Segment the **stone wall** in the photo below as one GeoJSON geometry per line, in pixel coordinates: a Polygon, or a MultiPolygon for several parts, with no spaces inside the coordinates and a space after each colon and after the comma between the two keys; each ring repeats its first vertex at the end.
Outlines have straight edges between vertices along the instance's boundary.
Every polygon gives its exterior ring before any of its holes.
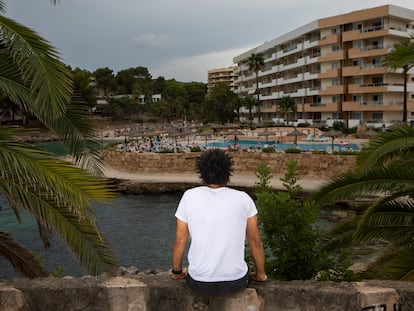
{"type": "MultiPolygon", "coordinates": [[[[242,173],[248,173],[255,172],[257,164],[262,161],[268,164],[273,175],[280,176],[286,172],[286,160],[298,160],[298,172],[301,177],[307,177],[323,178],[332,177],[349,170],[355,166],[356,157],[352,155],[341,155],[319,154],[304,153],[296,154],[277,153],[247,152],[231,152],[234,162],[234,171],[242,173]]],[[[120,152],[105,150],[102,155],[104,160],[114,168],[136,173],[194,173],[195,169],[196,159],[199,153],[140,153],[120,152]]]]}
{"type": "Polygon", "coordinates": [[[209,299],[193,295],[183,280],[177,281],[171,280],[168,273],[162,273],[151,275],[147,274],[117,277],[49,278],[42,278],[33,280],[21,279],[0,282],[0,310],[5,311],[140,311],[209,311],[352,311],[393,311],[414,311],[414,282],[397,282],[371,281],[352,283],[317,282],[307,281],[270,281],[263,283],[253,283],[250,288],[238,294],[224,298],[209,299]]]}

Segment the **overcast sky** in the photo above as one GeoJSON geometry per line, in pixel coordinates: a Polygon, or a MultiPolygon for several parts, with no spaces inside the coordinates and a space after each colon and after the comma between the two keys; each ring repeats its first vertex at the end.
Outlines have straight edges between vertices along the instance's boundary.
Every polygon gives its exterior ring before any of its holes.
{"type": "Polygon", "coordinates": [[[168,79],[174,78],[183,82],[194,81],[207,82],[207,70],[231,65],[234,57],[254,47],[310,22],[322,18],[386,4],[392,4],[414,10],[414,0],[347,0],[343,1],[327,0],[152,0],[60,0],[56,6],[49,0],[6,0],[6,16],[15,20],[35,30],[59,50],[66,64],[91,71],[107,66],[115,72],[120,70],[141,66],[147,67],[153,78],[162,76],[168,79]]]}

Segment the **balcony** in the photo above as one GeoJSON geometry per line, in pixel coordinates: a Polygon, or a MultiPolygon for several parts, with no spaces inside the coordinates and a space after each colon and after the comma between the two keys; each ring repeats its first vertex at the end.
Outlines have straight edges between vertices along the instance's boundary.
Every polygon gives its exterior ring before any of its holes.
{"type": "Polygon", "coordinates": [[[343,50],[341,50],[337,51],[331,52],[325,55],[319,57],[318,60],[320,62],[325,62],[330,61],[341,60],[345,59],[345,54],[343,50]]]}
{"type": "Polygon", "coordinates": [[[304,42],[304,48],[305,50],[316,46],[318,45],[318,40],[316,40],[310,41],[308,40],[304,42]]]}
{"type": "Polygon", "coordinates": [[[314,80],[318,78],[318,73],[314,73],[306,72],[303,74],[303,80],[307,81],[308,80],[314,80]]]}
{"type": "Polygon", "coordinates": [[[264,95],[260,95],[260,101],[268,100],[272,100],[277,99],[277,94],[276,92],[274,93],[264,95]]]}
{"type": "Polygon", "coordinates": [[[272,53],[270,57],[264,59],[264,61],[265,63],[276,60],[276,53],[272,53]]]}
{"type": "Polygon", "coordinates": [[[387,71],[384,67],[380,66],[348,66],[342,68],[342,76],[346,77],[351,76],[375,75],[379,74],[383,74],[387,72],[387,71]]]}
{"type": "Polygon", "coordinates": [[[318,79],[329,78],[333,78],[340,77],[341,75],[341,69],[337,68],[331,68],[322,73],[319,73],[317,77],[318,79]]]}
{"type": "Polygon", "coordinates": [[[274,86],[276,86],[276,79],[273,79],[273,80],[265,82],[259,82],[259,88],[266,88],[274,86]]]}
{"type": "Polygon", "coordinates": [[[327,36],[318,41],[318,45],[320,46],[327,45],[336,44],[340,42],[340,38],[338,34],[334,34],[327,36]]]}
{"type": "Polygon", "coordinates": [[[345,42],[350,41],[361,40],[378,37],[388,36],[391,32],[387,29],[383,29],[382,27],[376,27],[372,28],[366,29],[364,31],[358,30],[343,32],[342,37],[342,41],[345,42]]]}
{"type": "Polygon", "coordinates": [[[349,85],[348,86],[348,93],[354,94],[365,93],[383,93],[387,91],[387,85],[385,84],[369,84],[361,85],[351,84],[349,85]]]}
{"type": "Polygon", "coordinates": [[[325,89],[319,90],[318,94],[321,95],[335,95],[344,94],[345,92],[345,86],[343,85],[333,85],[331,86],[330,86],[325,89]]]}
{"type": "Polygon", "coordinates": [[[320,103],[308,103],[304,104],[304,112],[337,112],[339,111],[339,107],[338,103],[328,103],[324,104],[320,103]]]}
{"type": "Polygon", "coordinates": [[[402,103],[401,101],[395,102],[396,101],[392,102],[383,103],[383,101],[369,101],[359,102],[349,101],[343,103],[342,108],[343,111],[356,111],[360,112],[369,111],[402,111],[402,103]]]}
{"type": "Polygon", "coordinates": [[[378,46],[378,47],[373,46],[373,47],[361,49],[357,48],[352,48],[348,50],[348,56],[350,59],[357,58],[380,56],[382,56],[387,55],[391,48],[386,47],[386,48],[378,46]]]}

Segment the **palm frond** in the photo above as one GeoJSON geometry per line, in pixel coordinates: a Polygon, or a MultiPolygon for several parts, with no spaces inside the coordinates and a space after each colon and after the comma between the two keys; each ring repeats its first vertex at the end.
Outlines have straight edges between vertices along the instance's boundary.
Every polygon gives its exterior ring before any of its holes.
{"type": "Polygon", "coordinates": [[[32,30],[12,20],[0,15],[0,33],[1,43],[5,48],[2,52],[7,52],[12,58],[22,73],[21,77],[29,88],[35,99],[34,103],[40,115],[50,123],[53,118],[61,115],[66,110],[66,106],[70,99],[72,84],[67,67],[61,62],[59,53],[44,39],[32,30]]]}
{"type": "Polygon", "coordinates": [[[402,166],[396,163],[387,167],[375,167],[360,174],[349,172],[333,178],[329,183],[322,186],[320,190],[312,197],[321,204],[324,203],[330,203],[345,199],[349,199],[372,196],[383,196],[385,193],[406,191],[414,188],[414,165],[402,166]]]}
{"type": "Polygon", "coordinates": [[[62,138],[64,143],[68,146],[70,152],[74,157],[74,161],[78,166],[96,174],[98,176],[103,176],[103,163],[101,159],[99,151],[101,147],[99,139],[96,136],[90,122],[86,104],[75,97],[68,106],[65,114],[54,120],[52,127],[56,133],[62,138]]]}
{"type": "Polygon", "coordinates": [[[24,82],[21,78],[21,74],[17,66],[9,55],[4,55],[4,53],[0,59],[0,94],[8,98],[15,103],[21,106],[24,111],[30,111],[29,107],[33,107],[34,105],[33,95],[28,87],[24,83],[24,82]]]}
{"type": "Polygon", "coordinates": [[[361,170],[367,169],[372,166],[381,164],[383,165],[397,158],[400,162],[404,159],[413,159],[414,155],[414,128],[407,125],[402,125],[399,127],[395,128],[391,131],[382,133],[374,138],[368,146],[358,155],[357,160],[358,169],[361,170]]]}
{"type": "Polygon", "coordinates": [[[20,245],[11,235],[5,232],[0,232],[0,255],[8,260],[16,271],[21,273],[31,278],[42,277],[48,276],[48,272],[34,255],[25,248],[20,245]]]}
{"type": "Polygon", "coordinates": [[[358,219],[357,217],[353,217],[341,223],[336,225],[331,229],[326,237],[323,242],[323,249],[328,251],[342,249],[342,248],[351,246],[354,242],[353,237],[353,232],[356,227],[358,219]]]}
{"type": "Polygon", "coordinates": [[[6,6],[4,1],[2,0],[0,0],[0,14],[4,14],[6,11],[6,6]]]}
{"type": "Polygon", "coordinates": [[[412,243],[404,248],[396,247],[388,248],[380,257],[368,266],[366,270],[362,274],[362,278],[390,279],[399,280],[414,281],[414,244],[412,243]]]}

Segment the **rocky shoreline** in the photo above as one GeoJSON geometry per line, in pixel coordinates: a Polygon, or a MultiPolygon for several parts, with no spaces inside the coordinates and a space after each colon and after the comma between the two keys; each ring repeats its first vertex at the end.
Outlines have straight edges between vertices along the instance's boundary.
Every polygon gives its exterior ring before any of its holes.
{"type": "MultiPolygon", "coordinates": [[[[124,179],[112,178],[108,178],[108,183],[114,188],[117,193],[126,194],[153,194],[179,192],[183,192],[186,190],[200,185],[200,183],[192,182],[146,182],[124,179]]],[[[254,187],[232,186],[232,188],[244,191],[252,195],[254,191],[254,187]]]]}

